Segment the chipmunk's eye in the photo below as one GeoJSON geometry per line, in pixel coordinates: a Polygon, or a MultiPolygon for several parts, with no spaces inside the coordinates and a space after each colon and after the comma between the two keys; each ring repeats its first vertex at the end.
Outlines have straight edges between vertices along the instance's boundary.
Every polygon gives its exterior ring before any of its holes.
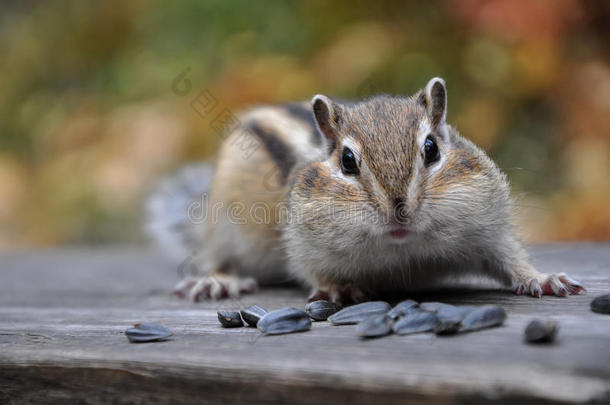
{"type": "Polygon", "coordinates": [[[357,164],[355,155],[349,148],[345,147],[342,153],[341,161],[342,173],[349,175],[355,175],[359,174],[359,169],[357,164]]]}
{"type": "Polygon", "coordinates": [[[425,141],[424,148],[424,162],[426,166],[427,166],[439,160],[440,156],[439,150],[437,145],[434,139],[431,135],[428,135],[425,141]]]}

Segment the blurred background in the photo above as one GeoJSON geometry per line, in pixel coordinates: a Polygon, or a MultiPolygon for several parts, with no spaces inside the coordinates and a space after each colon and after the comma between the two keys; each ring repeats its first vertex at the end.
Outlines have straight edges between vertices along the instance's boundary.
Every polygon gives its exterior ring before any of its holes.
{"type": "Polygon", "coordinates": [[[221,139],[210,124],[213,117],[195,112],[190,103],[203,92],[234,113],[254,104],[308,99],[317,92],[344,98],[361,98],[374,93],[411,94],[436,75],[446,78],[449,95],[448,121],[489,153],[510,177],[519,205],[519,219],[525,237],[532,241],[577,240],[610,240],[610,1],[529,0],[363,1],[332,1],[313,0],[274,2],[195,0],[178,2],[109,0],[105,1],[3,1],[0,24],[0,249],[64,244],[141,242],[142,200],[157,178],[187,162],[212,158],[221,139]]]}

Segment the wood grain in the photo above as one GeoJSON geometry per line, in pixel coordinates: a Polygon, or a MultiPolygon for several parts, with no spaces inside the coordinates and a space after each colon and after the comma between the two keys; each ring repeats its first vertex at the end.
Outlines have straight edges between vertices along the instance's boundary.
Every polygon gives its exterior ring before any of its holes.
{"type": "Polygon", "coordinates": [[[527,402],[570,403],[610,401],[610,316],[590,312],[589,303],[594,296],[610,291],[610,244],[560,244],[531,247],[534,263],[544,272],[566,272],[585,284],[589,294],[564,298],[547,297],[535,299],[495,290],[448,290],[420,293],[412,298],[429,301],[436,300],[459,304],[500,304],[508,311],[508,320],[503,327],[452,337],[438,337],[428,334],[362,340],[356,337],[353,326],[332,326],[325,322],[315,322],[310,332],[281,336],[264,337],[254,328],[221,329],[215,316],[218,309],[239,309],[255,303],[272,310],[289,305],[299,308],[305,305],[306,292],[297,288],[266,289],[240,299],[194,304],[172,297],[168,292],[177,280],[176,269],[158,254],[145,249],[90,249],[80,248],[3,254],[0,259],[0,403],[286,403],[303,404],[326,403],[470,403],[488,399],[501,403],[527,402]],[[552,346],[527,345],[523,341],[523,331],[528,321],[537,316],[551,316],[560,322],[559,340],[552,346]],[[170,341],[148,344],[130,344],[122,332],[135,322],[163,323],[175,333],[170,341]]]}

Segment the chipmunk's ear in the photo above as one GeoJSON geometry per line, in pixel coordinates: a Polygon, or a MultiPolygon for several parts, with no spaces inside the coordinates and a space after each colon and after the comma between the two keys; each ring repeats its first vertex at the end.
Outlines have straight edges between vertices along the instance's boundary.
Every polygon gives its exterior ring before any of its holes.
{"type": "Polygon", "coordinates": [[[436,77],[429,81],[419,96],[419,102],[424,105],[432,119],[432,123],[435,127],[441,125],[445,124],[447,103],[447,94],[444,79],[436,77]]]}
{"type": "Polygon", "coordinates": [[[323,95],[315,95],[312,99],[313,112],[320,130],[332,141],[336,141],[339,135],[339,130],[342,120],[342,106],[333,101],[329,98],[323,95]]]}

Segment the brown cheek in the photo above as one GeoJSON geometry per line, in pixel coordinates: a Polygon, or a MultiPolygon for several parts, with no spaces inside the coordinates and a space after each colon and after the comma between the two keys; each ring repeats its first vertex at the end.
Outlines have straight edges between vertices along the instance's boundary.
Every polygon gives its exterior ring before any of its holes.
{"type": "Polygon", "coordinates": [[[444,172],[438,172],[431,178],[430,178],[426,184],[425,190],[427,195],[430,196],[441,195],[448,191],[450,187],[449,178],[444,172]]]}
{"type": "Polygon", "coordinates": [[[339,202],[353,202],[359,200],[360,194],[357,187],[350,183],[346,183],[333,179],[332,184],[329,184],[328,189],[330,196],[334,201],[339,202]]]}
{"type": "Polygon", "coordinates": [[[432,194],[441,194],[449,190],[459,184],[466,186],[472,183],[473,175],[481,169],[476,159],[465,153],[459,152],[454,152],[447,156],[446,160],[441,169],[433,175],[433,177],[428,181],[426,189],[432,194]]]}
{"type": "Polygon", "coordinates": [[[372,200],[366,195],[366,187],[362,187],[348,182],[344,182],[332,177],[330,169],[325,165],[321,163],[314,163],[303,171],[299,176],[297,180],[297,191],[300,197],[309,201],[320,203],[337,205],[344,208],[350,204],[361,204],[372,200]]]}

